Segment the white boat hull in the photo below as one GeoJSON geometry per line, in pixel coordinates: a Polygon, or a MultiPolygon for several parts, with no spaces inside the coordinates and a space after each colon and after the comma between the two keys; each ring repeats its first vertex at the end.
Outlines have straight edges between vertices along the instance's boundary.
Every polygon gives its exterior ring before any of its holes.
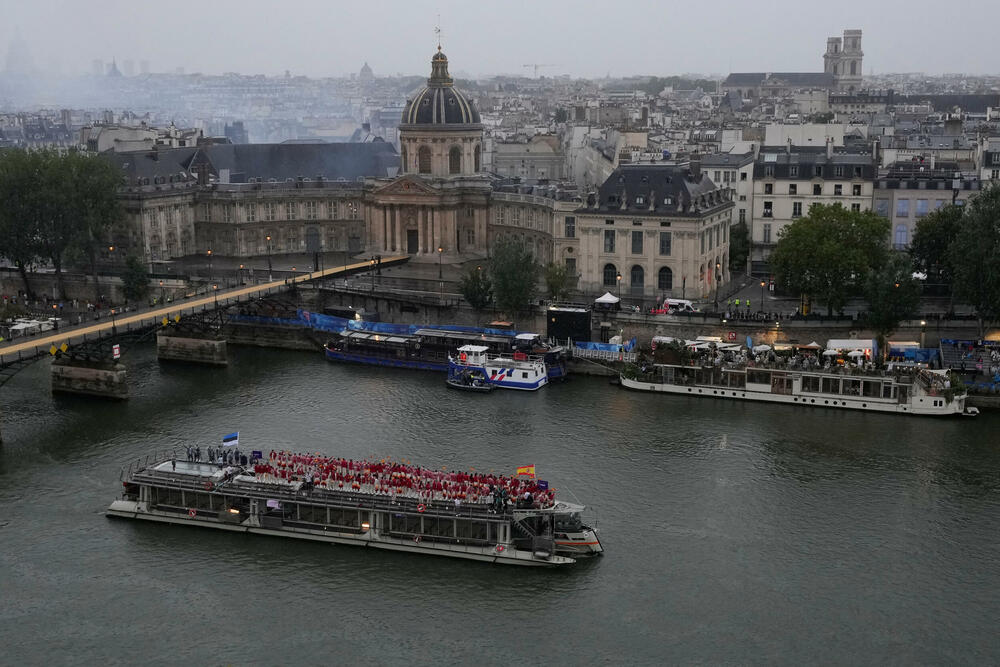
{"type": "Polygon", "coordinates": [[[921,396],[908,403],[899,403],[893,400],[813,393],[807,394],[777,394],[749,389],[731,389],[722,387],[695,385],[680,385],[645,382],[629,379],[622,376],[620,380],[621,386],[633,390],[727,399],[846,409],[895,414],[907,414],[927,416],[950,416],[962,414],[964,410],[964,397],[956,398],[949,403],[940,397],[921,396]]]}
{"type": "Polygon", "coordinates": [[[545,559],[538,558],[531,551],[519,550],[506,545],[500,552],[494,547],[480,547],[439,543],[427,541],[419,543],[401,539],[381,536],[374,530],[361,534],[348,534],[322,530],[311,530],[287,527],[275,529],[251,525],[249,520],[241,524],[224,523],[209,515],[188,516],[154,510],[148,510],[144,502],[126,500],[115,500],[106,511],[106,516],[217,529],[233,532],[295,538],[330,543],[458,558],[501,564],[542,567],[550,567],[575,563],[573,558],[553,555],[545,559]]]}

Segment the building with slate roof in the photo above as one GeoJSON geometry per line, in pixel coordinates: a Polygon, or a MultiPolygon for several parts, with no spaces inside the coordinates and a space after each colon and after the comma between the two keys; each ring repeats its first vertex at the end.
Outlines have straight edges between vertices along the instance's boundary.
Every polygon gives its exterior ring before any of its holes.
{"type": "Polygon", "coordinates": [[[716,184],[702,170],[700,160],[695,156],[688,165],[656,164],[623,165],[617,168],[585,205],[575,212],[576,234],[580,239],[576,262],[580,270],[580,287],[587,292],[612,291],[651,303],[665,297],[696,298],[712,296],[719,286],[729,282],[729,235],[735,191],[731,187],[716,184]]]}

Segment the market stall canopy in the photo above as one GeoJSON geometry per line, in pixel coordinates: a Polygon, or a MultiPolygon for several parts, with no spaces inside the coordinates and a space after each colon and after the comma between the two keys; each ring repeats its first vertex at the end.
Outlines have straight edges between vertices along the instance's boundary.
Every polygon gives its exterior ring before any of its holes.
{"type": "Polygon", "coordinates": [[[823,356],[839,356],[840,353],[836,350],[832,349],[828,349],[823,352],[823,356]]]}
{"type": "Polygon", "coordinates": [[[753,347],[752,350],[755,353],[760,353],[770,351],[771,347],[768,345],[761,344],[753,347]]]}
{"type": "Polygon", "coordinates": [[[595,303],[609,305],[620,303],[620,299],[609,292],[605,292],[605,294],[595,299],[595,303]]]}
{"type": "Polygon", "coordinates": [[[817,343],[814,341],[808,344],[802,344],[794,346],[799,349],[806,349],[819,350],[822,346],[817,343]]]}
{"type": "Polygon", "coordinates": [[[864,357],[865,353],[859,350],[855,350],[848,353],[847,356],[851,358],[855,358],[864,357]]]}

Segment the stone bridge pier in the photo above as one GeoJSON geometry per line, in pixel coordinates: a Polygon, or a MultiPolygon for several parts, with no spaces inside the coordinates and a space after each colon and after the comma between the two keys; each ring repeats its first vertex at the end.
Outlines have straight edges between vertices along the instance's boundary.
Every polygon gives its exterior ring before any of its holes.
{"type": "Polygon", "coordinates": [[[188,334],[180,335],[173,335],[169,332],[159,332],[156,337],[157,345],[157,356],[160,361],[180,362],[223,367],[228,366],[227,347],[226,340],[214,335],[199,337],[188,334]]]}
{"type": "Polygon", "coordinates": [[[51,370],[51,391],[56,393],[82,395],[124,400],[129,396],[126,368],[123,364],[116,362],[75,360],[65,357],[53,360],[51,370]]]}

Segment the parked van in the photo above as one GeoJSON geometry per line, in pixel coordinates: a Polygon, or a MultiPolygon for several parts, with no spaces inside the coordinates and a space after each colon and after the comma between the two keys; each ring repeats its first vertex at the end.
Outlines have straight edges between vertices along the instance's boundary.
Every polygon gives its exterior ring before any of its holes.
{"type": "Polygon", "coordinates": [[[699,312],[690,300],[682,299],[672,299],[668,298],[663,302],[662,307],[653,310],[652,314],[694,313],[699,312]]]}

